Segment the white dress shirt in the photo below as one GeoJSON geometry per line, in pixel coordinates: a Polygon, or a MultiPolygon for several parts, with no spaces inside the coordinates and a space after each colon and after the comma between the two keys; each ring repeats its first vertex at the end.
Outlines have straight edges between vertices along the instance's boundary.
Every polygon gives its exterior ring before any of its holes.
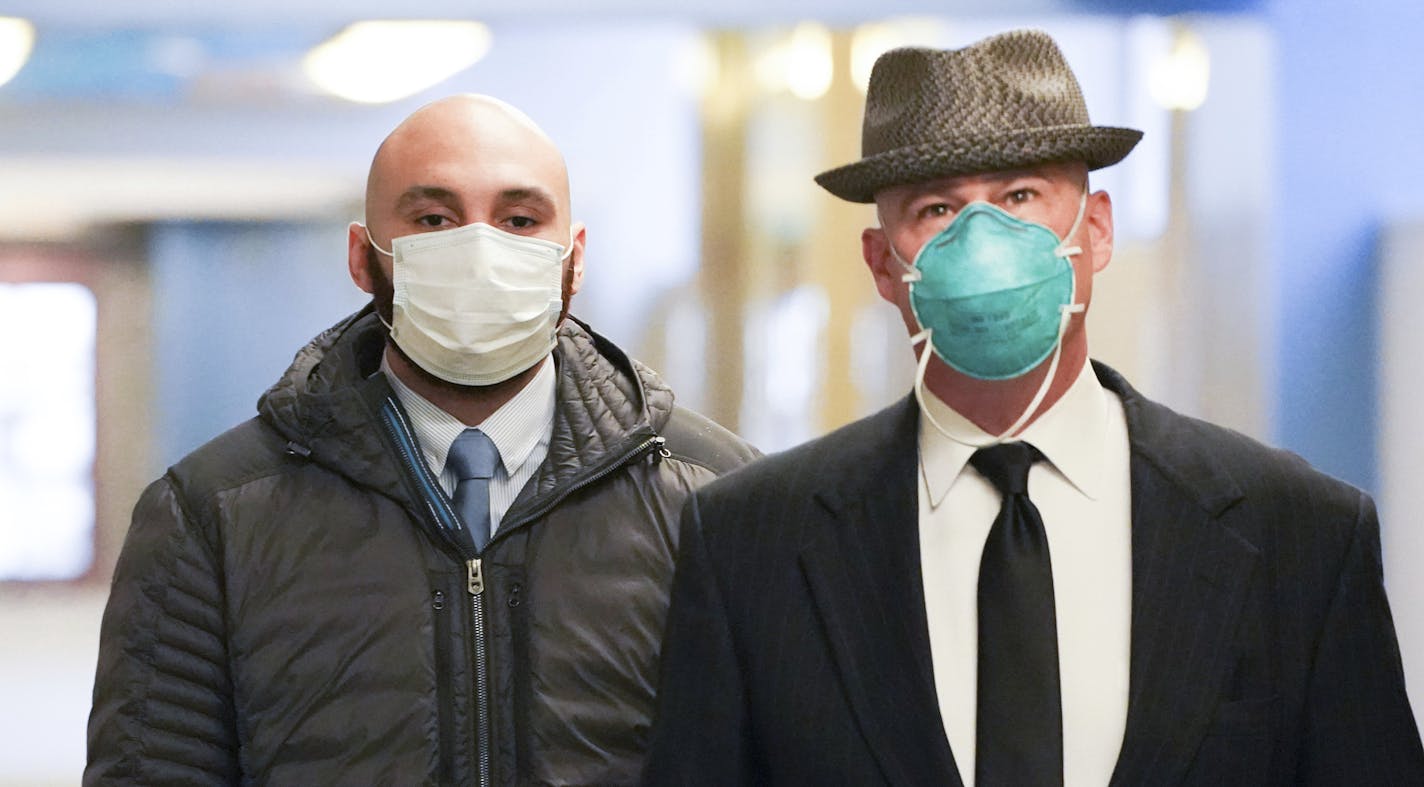
{"type": "MultiPolygon", "coordinates": [[[[551,439],[555,407],[556,376],[554,362],[550,357],[525,387],[476,427],[488,436],[497,448],[501,461],[489,483],[490,535],[494,536],[504,515],[523,487],[535,473],[547,454],[551,439]]],[[[456,482],[455,473],[445,465],[451,444],[468,426],[406,386],[392,371],[383,357],[381,369],[408,415],[418,445],[428,466],[447,495],[452,495],[456,482]]]]}
{"type": "MultiPolygon", "coordinates": [[[[1131,589],[1129,444],[1122,402],[1101,386],[1088,363],[1064,396],[1017,438],[1032,444],[1047,458],[1031,467],[1028,493],[1042,515],[1049,544],[1055,596],[1062,698],[1065,787],[1106,786],[1115,766],[1124,733],[1128,698],[1131,589]]],[[[977,580],[982,549],[1001,504],[1001,495],[968,461],[976,447],[991,437],[931,394],[924,399],[938,426],[921,417],[920,446],[919,522],[923,579],[935,682],[943,722],[964,784],[973,787],[975,771],[977,640],[977,580]]]]}

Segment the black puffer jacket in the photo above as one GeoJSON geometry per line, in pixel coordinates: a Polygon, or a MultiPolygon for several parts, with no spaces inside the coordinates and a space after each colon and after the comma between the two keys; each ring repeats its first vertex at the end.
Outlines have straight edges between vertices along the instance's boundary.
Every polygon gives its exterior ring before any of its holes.
{"type": "Polygon", "coordinates": [[[102,629],[85,784],[260,784],[283,785],[606,784],[636,782],[648,735],[681,504],[691,490],[754,457],[754,450],[710,421],[678,407],[661,380],[600,337],[569,320],[560,333],[556,413],[549,454],[481,555],[459,547],[449,502],[423,464],[401,407],[377,368],[384,335],[369,308],[334,327],[302,350],[283,379],[259,401],[259,415],[187,456],[142,495],[121,555],[102,629]]]}

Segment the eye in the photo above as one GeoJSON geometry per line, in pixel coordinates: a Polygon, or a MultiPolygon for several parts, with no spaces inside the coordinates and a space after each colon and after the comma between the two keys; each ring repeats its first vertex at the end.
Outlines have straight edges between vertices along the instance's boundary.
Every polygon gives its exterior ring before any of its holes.
{"type": "Polygon", "coordinates": [[[438,214],[427,214],[421,216],[416,220],[421,226],[431,228],[441,228],[449,226],[454,226],[454,222],[446,216],[438,214]]]}
{"type": "Polygon", "coordinates": [[[510,217],[506,220],[509,225],[516,229],[527,229],[536,225],[536,220],[531,217],[519,215],[510,217]]]}
{"type": "Polygon", "coordinates": [[[917,214],[920,219],[948,216],[951,212],[951,207],[946,203],[939,202],[927,205],[921,208],[917,214]]]}
{"type": "Polygon", "coordinates": [[[1036,192],[1032,189],[1026,188],[1020,188],[1009,192],[1005,198],[1005,202],[1010,205],[1021,205],[1030,201],[1036,196],[1036,192]]]}

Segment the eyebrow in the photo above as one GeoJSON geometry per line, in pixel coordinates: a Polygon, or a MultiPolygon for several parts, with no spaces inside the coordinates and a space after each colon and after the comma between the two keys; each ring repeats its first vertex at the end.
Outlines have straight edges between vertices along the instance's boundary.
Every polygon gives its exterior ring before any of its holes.
{"type": "Polygon", "coordinates": [[[556,211],[556,202],[552,195],[544,189],[536,187],[516,187],[501,191],[499,197],[501,203],[530,203],[539,208],[552,212],[556,211]]]}
{"type": "Polygon", "coordinates": [[[442,187],[417,185],[409,188],[399,196],[396,207],[399,212],[423,201],[434,201],[449,204],[458,204],[458,197],[451,191],[442,187]]]}
{"type": "MultiPolygon", "coordinates": [[[[451,205],[460,205],[460,199],[456,193],[449,189],[437,186],[416,185],[409,188],[398,198],[396,207],[399,212],[425,201],[433,201],[451,205]]],[[[547,191],[538,187],[515,187],[502,190],[499,194],[499,200],[501,204],[530,203],[537,207],[554,213],[557,208],[556,199],[547,191]]]]}

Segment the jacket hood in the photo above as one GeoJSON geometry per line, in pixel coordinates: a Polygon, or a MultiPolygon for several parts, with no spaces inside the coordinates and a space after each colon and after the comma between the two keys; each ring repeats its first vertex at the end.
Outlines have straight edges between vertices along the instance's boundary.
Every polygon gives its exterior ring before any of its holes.
{"type": "MultiPolygon", "coordinates": [[[[289,441],[289,450],[329,467],[363,485],[375,487],[401,500],[399,472],[381,437],[377,403],[393,394],[383,375],[378,374],[387,332],[369,305],[321,333],[298,352],[288,370],[258,401],[259,417],[289,441]]],[[[673,409],[673,394],[656,373],[628,357],[620,348],[571,317],[561,325],[554,354],[557,367],[556,409],[549,453],[535,483],[541,489],[559,483],[617,450],[634,434],[656,434],[666,423],[673,409]]]]}

